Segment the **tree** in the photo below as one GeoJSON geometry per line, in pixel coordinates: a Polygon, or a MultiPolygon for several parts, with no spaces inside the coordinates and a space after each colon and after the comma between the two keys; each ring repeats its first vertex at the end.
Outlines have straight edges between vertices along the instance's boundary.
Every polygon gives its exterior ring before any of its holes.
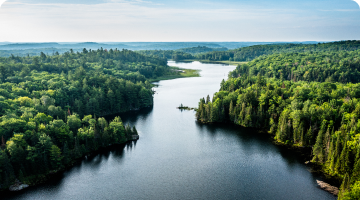
{"type": "Polygon", "coordinates": [[[68,115],[67,122],[68,127],[69,125],[70,130],[72,130],[75,134],[77,131],[77,129],[81,127],[81,120],[79,119],[77,115],[70,115],[69,117],[68,115]]]}
{"type": "Polygon", "coordinates": [[[53,169],[58,169],[61,165],[63,157],[61,154],[61,150],[56,145],[52,145],[50,151],[51,165],[53,169]]]}
{"type": "Polygon", "coordinates": [[[54,99],[49,97],[50,96],[45,95],[43,96],[42,96],[40,100],[41,100],[41,102],[46,108],[50,106],[50,105],[54,105],[55,104],[55,100],[54,99]]]}

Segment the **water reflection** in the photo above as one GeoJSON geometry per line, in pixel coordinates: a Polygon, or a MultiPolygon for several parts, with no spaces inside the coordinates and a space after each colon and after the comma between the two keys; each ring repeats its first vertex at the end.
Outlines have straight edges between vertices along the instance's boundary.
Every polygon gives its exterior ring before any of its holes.
{"type": "MultiPolygon", "coordinates": [[[[287,171],[292,172],[296,171],[299,167],[306,167],[303,163],[306,159],[303,154],[305,152],[300,152],[289,148],[285,146],[280,146],[272,144],[272,136],[264,132],[260,132],[256,129],[243,127],[231,124],[222,124],[216,123],[210,124],[206,124],[195,122],[200,134],[205,135],[212,138],[221,137],[232,137],[237,140],[238,145],[247,156],[251,157],[257,154],[261,154],[263,156],[274,157],[274,152],[276,153],[275,155],[280,155],[281,161],[286,163],[285,168],[286,166],[287,171]]],[[[311,174],[312,180],[314,180],[314,184],[316,179],[324,180],[326,178],[315,174],[311,174]]]]}
{"type": "Polygon", "coordinates": [[[104,118],[109,121],[113,120],[115,117],[120,116],[124,124],[129,123],[134,124],[137,120],[141,119],[146,120],[149,116],[150,114],[153,110],[153,106],[150,107],[141,109],[141,110],[130,111],[123,113],[116,114],[105,116],[104,118]]]}

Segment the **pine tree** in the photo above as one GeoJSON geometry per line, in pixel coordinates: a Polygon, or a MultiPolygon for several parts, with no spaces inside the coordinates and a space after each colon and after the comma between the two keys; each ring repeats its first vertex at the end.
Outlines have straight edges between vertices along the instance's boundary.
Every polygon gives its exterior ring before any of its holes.
{"type": "Polygon", "coordinates": [[[353,170],[352,176],[351,176],[352,178],[350,179],[355,180],[359,180],[360,178],[360,145],[358,145],[357,148],[357,152],[355,160],[355,164],[353,170]]]}
{"type": "Polygon", "coordinates": [[[138,133],[135,127],[136,126],[133,126],[132,133],[134,135],[138,135],[138,133]]]}
{"type": "Polygon", "coordinates": [[[230,121],[234,121],[234,114],[235,116],[234,111],[233,101],[230,102],[229,115],[230,121]]]}
{"type": "Polygon", "coordinates": [[[342,199],[344,193],[348,191],[349,191],[350,187],[350,178],[348,174],[346,173],[344,177],[343,181],[340,187],[338,197],[340,199],[342,199]]]}
{"type": "Polygon", "coordinates": [[[342,151],[340,155],[340,167],[339,172],[343,173],[347,173],[350,172],[350,168],[351,168],[350,164],[349,155],[350,151],[349,150],[345,140],[343,147],[344,146],[342,151]]]}
{"type": "Polygon", "coordinates": [[[245,126],[244,121],[246,113],[246,105],[244,101],[242,104],[241,112],[240,110],[239,118],[238,121],[239,119],[239,124],[245,126]]]}
{"type": "Polygon", "coordinates": [[[210,97],[211,96],[207,95],[206,102],[204,103],[208,104],[210,101],[210,97]]]}
{"type": "Polygon", "coordinates": [[[201,101],[200,101],[198,110],[196,112],[196,117],[197,121],[200,121],[202,118],[201,114],[202,115],[203,106],[203,102],[201,101]]]}
{"type": "Polygon", "coordinates": [[[335,147],[334,138],[331,137],[330,145],[328,154],[326,160],[326,164],[331,171],[333,171],[333,164],[332,160],[334,159],[332,159],[334,156],[335,147]]]}
{"type": "Polygon", "coordinates": [[[205,110],[204,118],[206,119],[203,119],[207,122],[211,122],[210,118],[211,120],[210,115],[210,110],[211,108],[208,103],[207,105],[206,103],[205,107],[204,111],[205,110]]]}
{"type": "Polygon", "coordinates": [[[306,145],[305,144],[304,128],[304,123],[302,122],[301,122],[299,130],[300,138],[300,142],[298,143],[302,146],[306,145]]]}
{"type": "Polygon", "coordinates": [[[201,121],[206,122],[206,114],[204,106],[201,110],[201,121]]]}
{"type": "Polygon", "coordinates": [[[313,148],[313,154],[314,156],[313,161],[323,163],[325,158],[324,147],[324,134],[325,128],[327,124],[327,122],[325,119],[322,123],[321,128],[319,132],[317,137],[316,142],[313,148]]]}
{"type": "Polygon", "coordinates": [[[328,128],[324,136],[324,142],[323,142],[325,150],[324,151],[324,160],[327,160],[329,154],[330,148],[330,144],[331,138],[330,140],[331,135],[330,137],[330,132],[329,128],[328,128]]]}
{"type": "Polygon", "coordinates": [[[334,154],[332,160],[333,171],[338,172],[340,168],[340,159],[339,159],[342,147],[341,140],[341,136],[339,131],[337,135],[337,138],[335,148],[334,154]]]}

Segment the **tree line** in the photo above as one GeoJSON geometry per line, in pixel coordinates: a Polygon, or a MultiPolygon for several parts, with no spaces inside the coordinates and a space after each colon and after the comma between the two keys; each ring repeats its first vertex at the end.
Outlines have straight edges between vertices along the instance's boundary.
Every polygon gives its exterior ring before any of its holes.
{"type": "Polygon", "coordinates": [[[191,59],[195,58],[194,57],[192,54],[184,52],[182,52],[174,50],[140,50],[139,53],[147,56],[151,56],[156,58],[169,59],[177,61],[191,59]]]}
{"type": "Polygon", "coordinates": [[[243,47],[238,49],[225,51],[217,51],[200,54],[196,55],[196,59],[202,60],[217,61],[250,61],[258,57],[263,55],[267,55],[285,53],[293,53],[316,52],[327,52],[348,51],[352,51],[356,50],[360,48],[360,41],[342,41],[326,43],[310,44],[279,44],[257,45],[247,47],[243,47]]]}
{"type": "Polygon", "coordinates": [[[291,145],[312,147],[312,162],[317,163],[322,166],[324,171],[329,174],[343,180],[340,190],[339,199],[360,199],[360,88],[359,69],[360,51],[347,51],[334,52],[296,53],[277,54],[259,58],[247,64],[240,65],[233,71],[229,73],[228,81],[222,81],[220,91],[214,94],[212,100],[209,96],[200,100],[196,116],[197,120],[205,123],[220,122],[228,122],[247,127],[254,127],[268,130],[277,142],[291,145]]]}
{"type": "Polygon", "coordinates": [[[200,46],[195,47],[183,48],[175,50],[142,50],[136,51],[144,55],[151,56],[166,59],[171,59],[177,61],[193,59],[197,58],[194,56],[201,53],[217,51],[224,51],[228,50],[228,49],[224,47],[216,48],[212,48],[204,46],[200,46]]]}

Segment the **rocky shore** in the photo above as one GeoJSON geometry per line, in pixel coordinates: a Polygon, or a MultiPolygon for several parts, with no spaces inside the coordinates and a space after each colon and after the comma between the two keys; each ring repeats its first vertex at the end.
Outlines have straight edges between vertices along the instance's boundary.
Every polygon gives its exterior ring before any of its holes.
{"type": "Polygon", "coordinates": [[[316,180],[318,185],[320,186],[320,188],[336,196],[338,195],[339,191],[340,190],[336,187],[332,186],[329,184],[322,181],[316,180]]]}
{"type": "Polygon", "coordinates": [[[29,185],[21,183],[19,180],[15,180],[15,183],[9,187],[9,190],[12,191],[19,191],[24,189],[28,187],[29,187],[29,185]]]}

